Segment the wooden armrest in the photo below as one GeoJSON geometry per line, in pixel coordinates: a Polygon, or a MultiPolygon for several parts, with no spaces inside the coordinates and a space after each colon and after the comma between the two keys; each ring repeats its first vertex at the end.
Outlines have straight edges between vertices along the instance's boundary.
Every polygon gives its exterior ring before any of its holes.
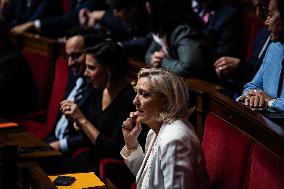
{"type": "Polygon", "coordinates": [[[55,189],[57,188],[52,182],[49,178],[47,174],[40,168],[38,164],[31,162],[25,162],[27,163],[22,163],[18,164],[21,174],[20,174],[23,178],[24,182],[33,188],[42,189],[55,189]]]}

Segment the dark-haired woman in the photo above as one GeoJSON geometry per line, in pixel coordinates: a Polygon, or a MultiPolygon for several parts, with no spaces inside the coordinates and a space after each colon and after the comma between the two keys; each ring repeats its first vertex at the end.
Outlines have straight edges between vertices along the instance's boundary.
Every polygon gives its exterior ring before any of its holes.
{"type": "Polygon", "coordinates": [[[134,105],[132,104],[132,100],[135,96],[135,92],[132,86],[128,81],[126,76],[128,65],[128,60],[120,46],[112,42],[104,42],[86,51],[86,66],[85,75],[93,85],[95,90],[88,104],[86,104],[88,112],[85,116],[83,114],[75,103],[71,101],[63,101],[61,104],[61,110],[69,120],[74,122],[76,130],[73,128],[69,128],[74,130],[74,136],[70,136],[69,140],[70,144],[70,148],[78,149],[80,147],[87,146],[91,147],[91,150],[78,156],[78,157],[70,159],[70,162],[66,161],[62,161],[62,167],[68,170],[76,171],[92,170],[97,167],[101,158],[105,157],[120,158],[119,152],[123,145],[123,137],[121,129],[121,126],[123,122],[128,116],[130,112],[134,110],[134,105]]]}

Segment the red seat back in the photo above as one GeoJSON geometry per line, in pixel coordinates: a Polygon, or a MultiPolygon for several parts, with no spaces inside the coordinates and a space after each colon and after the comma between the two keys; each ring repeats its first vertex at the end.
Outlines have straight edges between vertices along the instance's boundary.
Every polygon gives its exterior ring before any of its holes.
{"type": "Polygon", "coordinates": [[[38,95],[37,104],[37,108],[45,110],[47,107],[50,95],[51,87],[52,86],[53,66],[50,61],[48,57],[38,53],[25,49],[23,49],[23,53],[25,57],[26,58],[32,72],[33,76],[37,89],[37,97],[38,95]]]}
{"type": "Polygon", "coordinates": [[[263,145],[256,144],[253,147],[250,167],[247,168],[249,168],[248,181],[246,184],[248,189],[283,189],[284,187],[284,161],[279,158],[274,154],[262,146],[263,145]]]}
{"type": "Polygon", "coordinates": [[[243,3],[243,5],[241,5],[242,15],[241,19],[242,23],[241,42],[242,50],[241,55],[244,60],[248,60],[251,57],[253,49],[253,45],[255,40],[255,38],[258,32],[262,27],[264,25],[264,21],[257,16],[256,17],[255,8],[251,6],[250,7],[247,3],[243,3]]]}
{"type": "Polygon", "coordinates": [[[100,162],[100,177],[103,178],[107,178],[111,180],[113,184],[114,184],[119,188],[127,189],[131,188],[132,189],[136,188],[135,179],[134,175],[132,174],[124,162],[124,160],[118,160],[110,158],[103,158],[100,162]]]}
{"type": "Polygon", "coordinates": [[[63,99],[68,80],[68,64],[66,60],[62,57],[59,57],[56,62],[56,64],[54,80],[49,102],[47,115],[46,126],[46,130],[50,132],[53,127],[55,126],[57,115],[59,111],[59,105],[62,100],[63,99]]]}
{"type": "Polygon", "coordinates": [[[206,166],[209,178],[210,188],[227,189],[241,189],[244,181],[248,158],[250,153],[251,140],[247,137],[234,128],[228,123],[222,120],[211,114],[208,114],[205,122],[205,126],[203,138],[202,145],[206,166]]]}
{"type": "Polygon", "coordinates": [[[25,120],[20,122],[20,125],[27,127],[27,130],[32,133],[36,136],[40,138],[44,138],[48,136],[54,128],[55,126],[57,115],[59,111],[59,105],[64,96],[65,89],[67,85],[68,77],[68,65],[67,61],[63,58],[59,57],[56,62],[55,75],[52,90],[50,95],[50,99],[48,107],[47,116],[46,121],[43,123],[33,119],[29,120],[25,120]]]}

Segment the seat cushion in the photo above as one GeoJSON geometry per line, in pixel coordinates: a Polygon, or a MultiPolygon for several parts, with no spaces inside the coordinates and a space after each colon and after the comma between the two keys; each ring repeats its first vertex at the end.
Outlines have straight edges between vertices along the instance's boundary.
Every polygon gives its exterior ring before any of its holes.
{"type": "Polygon", "coordinates": [[[284,187],[284,161],[279,158],[274,154],[262,146],[258,144],[255,144],[253,148],[251,162],[249,177],[248,182],[248,189],[283,189],[284,187]]]}

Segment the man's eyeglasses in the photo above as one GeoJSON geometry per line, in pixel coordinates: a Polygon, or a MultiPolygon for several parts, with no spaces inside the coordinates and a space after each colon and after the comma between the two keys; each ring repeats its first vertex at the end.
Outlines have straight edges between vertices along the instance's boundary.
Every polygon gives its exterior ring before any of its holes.
{"type": "Polygon", "coordinates": [[[73,52],[69,54],[67,53],[66,52],[65,57],[68,61],[69,59],[70,58],[72,59],[70,60],[76,61],[80,58],[79,57],[84,53],[80,52],[73,52]]]}

